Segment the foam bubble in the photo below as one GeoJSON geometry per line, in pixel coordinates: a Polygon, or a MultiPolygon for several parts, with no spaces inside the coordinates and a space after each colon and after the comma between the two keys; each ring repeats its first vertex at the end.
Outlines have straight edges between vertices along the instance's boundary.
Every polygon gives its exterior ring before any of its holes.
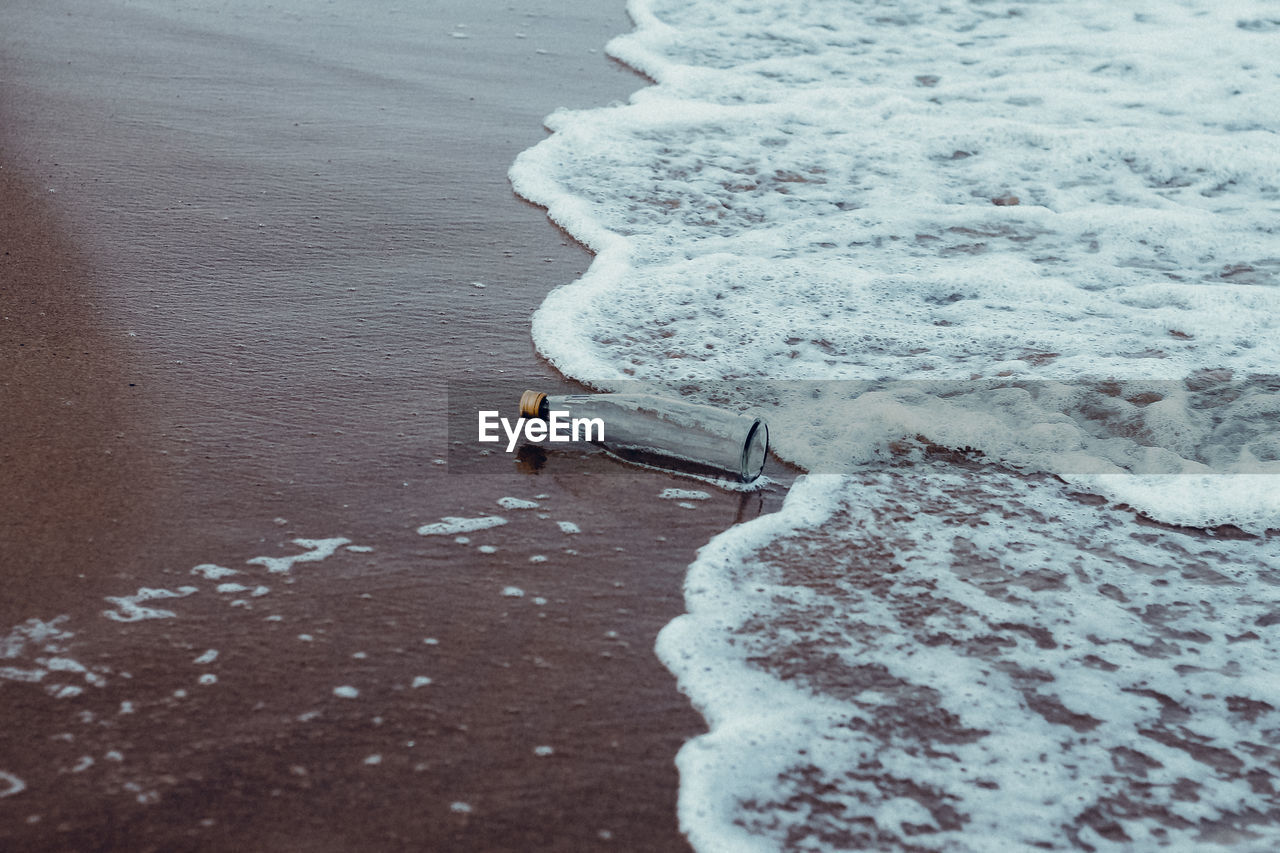
{"type": "Polygon", "coordinates": [[[72,634],[60,626],[70,618],[64,614],[48,621],[32,618],[13,628],[8,635],[0,639],[0,659],[17,657],[24,653],[28,646],[36,645],[46,652],[56,652],[62,648],[62,642],[70,638],[72,634]]]}
{"type": "Polygon", "coordinates": [[[535,509],[540,506],[538,502],[532,500],[528,500],[507,496],[498,499],[497,503],[504,509],[513,510],[522,510],[535,509]]]}
{"type": "Polygon", "coordinates": [[[201,564],[191,568],[191,574],[200,576],[210,580],[216,580],[233,575],[238,574],[237,570],[227,568],[212,564],[201,564]]]}
{"type": "Polygon", "coordinates": [[[24,781],[15,775],[6,771],[0,770],[0,798],[17,795],[26,789],[26,785],[24,781]]]}
{"type": "Polygon", "coordinates": [[[696,500],[698,501],[709,500],[710,494],[701,490],[692,490],[673,488],[666,488],[659,494],[659,498],[665,500],[690,501],[696,500]]]}
{"type": "Polygon", "coordinates": [[[175,591],[157,588],[141,588],[133,596],[113,597],[106,597],[105,600],[116,605],[116,609],[103,611],[102,615],[110,620],[122,622],[134,622],[152,619],[175,618],[176,614],[172,611],[142,606],[142,602],[185,597],[198,592],[197,587],[183,586],[175,591]]]}
{"type": "Polygon", "coordinates": [[[270,573],[288,573],[295,564],[321,561],[331,556],[342,546],[348,544],[351,540],[341,537],[324,539],[294,539],[293,543],[307,549],[301,554],[284,557],[276,557],[262,556],[247,560],[247,564],[264,566],[270,573]]]}
{"type": "Polygon", "coordinates": [[[0,667],[0,677],[7,680],[23,682],[34,683],[41,681],[48,673],[43,669],[22,669],[14,667],[0,667]]]}
{"type": "Polygon", "coordinates": [[[456,517],[444,517],[441,522],[420,526],[417,531],[421,535],[452,535],[477,531],[507,524],[506,518],[498,516],[483,516],[474,518],[456,517]]]}

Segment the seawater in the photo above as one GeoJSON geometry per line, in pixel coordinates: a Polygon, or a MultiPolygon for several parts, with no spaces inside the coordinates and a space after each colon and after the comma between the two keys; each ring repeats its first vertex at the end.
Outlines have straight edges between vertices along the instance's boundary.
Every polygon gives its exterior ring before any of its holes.
{"type": "Polygon", "coordinates": [[[698,850],[1200,849],[1209,843],[1270,851],[1280,842],[1280,634],[1280,434],[1280,335],[1280,8],[1273,2],[818,2],[803,0],[631,0],[635,31],[611,41],[608,52],[653,79],[626,104],[550,115],[550,136],[511,167],[513,186],[598,254],[585,276],[551,293],[532,321],[537,348],[565,373],[602,388],[632,380],[673,383],[692,394],[771,387],[748,402],[767,408],[776,452],[805,469],[779,513],[725,531],[701,551],[686,580],[687,613],[662,631],[657,651],[711,727],[681,751],[680,823],[698,850]]]}

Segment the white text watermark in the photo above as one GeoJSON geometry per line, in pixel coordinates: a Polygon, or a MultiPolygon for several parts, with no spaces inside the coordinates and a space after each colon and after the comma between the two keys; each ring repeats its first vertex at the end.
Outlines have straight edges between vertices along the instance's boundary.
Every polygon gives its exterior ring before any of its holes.
{"type": "Polygon", "coordinates": [[[506,452],[513,452],[522,433],[527,441],[538,443],[545,441],[557,443],[604,441],[604,422],[602,418],[571,418],[568,411],[549,411],[547,419],[527,418],[518,418],[514,423],[506,417],[500,417],[497,410],[481,410],[478,414],[478,441],[484,443],[496,443],[502,440],[498,427],[506,434],[507,440],[506,452]]]}

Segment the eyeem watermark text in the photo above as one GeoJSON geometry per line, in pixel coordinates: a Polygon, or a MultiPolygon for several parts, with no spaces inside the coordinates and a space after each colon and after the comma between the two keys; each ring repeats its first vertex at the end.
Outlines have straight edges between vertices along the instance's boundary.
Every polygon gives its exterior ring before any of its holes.
{"type": "Polygon", "coordinates": [[[538,443],[545,441],[557,443],[604,441],[604,422],[602,418],[571,418],[568,411],[550,411],[546,420],[520,417],[513,424],[510,419],[500,416],[497,410],[481,410],[478,414],[478,441],[484,443],[495,443],[503,440],[498,432],[499,428],[506,434],[507,440],[506,452],[513,452],[522,433],[527,441],[538,443]]]}

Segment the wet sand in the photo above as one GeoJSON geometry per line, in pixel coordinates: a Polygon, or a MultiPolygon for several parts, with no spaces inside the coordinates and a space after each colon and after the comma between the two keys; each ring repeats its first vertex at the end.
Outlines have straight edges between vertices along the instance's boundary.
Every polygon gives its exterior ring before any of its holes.
{"type": "Polygon", "coordinates": [[[606,40],[629,27],[620,2],[566,12],[558,4],[507,5],[192,7],[55,2],[14,4],[0,40],[0,463],[0,569],[6,582],[0,616],[0,847],[25,850],[294,849],[298,850],[684,850],[675,818],[675,750],[703,724],[651,652],[655,633],[680,610],[683,573],[697,548],[722,528],[777,504],[780,490],[746,497],[717,491],[685,507],[658,494],[698,485],[663,473],[625,469],[599,454],[555,454],[536,465],[505,460],[488,475],[449,473],[448,386],[511,377],[564,388],[564,381],[531,350],[527,319],[548,289],[581,275],[591,256],[510,191],[505,175],[512,158],[544,136],[540,120],[557,106],[588,107],[624,98],[645,81],[602,55],[606,40]],[[509,522],[459,541],[416,531],[445,517],[497,514],[509,522]],[[536,501],[537,509],[503,509],[503,496],[536,501]],[[144,606],[172,614],[133,620],[144,606]],[[179,596],[145,601],[144,588],[179,596]]]}

